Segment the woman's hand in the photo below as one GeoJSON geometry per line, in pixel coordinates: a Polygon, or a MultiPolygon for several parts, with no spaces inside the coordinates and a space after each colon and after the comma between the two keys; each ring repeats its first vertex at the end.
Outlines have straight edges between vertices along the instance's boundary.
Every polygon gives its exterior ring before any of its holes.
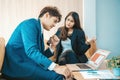
{"type": "Polygon", "coordinates": [[[89,45],[96,42],[96,38],[92,38],[91,40],[87,39],[86,42],[87,45],[89,45]]]}

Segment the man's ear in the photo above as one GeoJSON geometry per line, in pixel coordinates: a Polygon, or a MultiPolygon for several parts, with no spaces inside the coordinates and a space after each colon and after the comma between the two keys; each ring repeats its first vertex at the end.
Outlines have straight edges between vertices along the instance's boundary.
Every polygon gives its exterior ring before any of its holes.
{"type": "Polygon", "coordinates": [[[45,13],[45,17],[47,18],[51,16],[50,15],[47,11],[47,13],[45,13]]]}

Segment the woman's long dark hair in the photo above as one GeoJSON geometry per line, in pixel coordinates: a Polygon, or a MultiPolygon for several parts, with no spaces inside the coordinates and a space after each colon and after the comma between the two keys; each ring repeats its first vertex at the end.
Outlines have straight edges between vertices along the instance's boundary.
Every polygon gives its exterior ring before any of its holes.
{"type": "Polygon", "coordinates": [[[75,24],[74,23],[73,29],[76,29],[74,28],[82,30],[82,28],[80,22],[79,16],[77,12],[71,12],[69,13],[68,14],[65,18],[64,26],[62,27],[60,37],[62,40],[66,40],[68,35],[68,28],[66,27],[66,23],[65,23],[67,18],[70,16],[72,16],[74,20],[75,24]]]}

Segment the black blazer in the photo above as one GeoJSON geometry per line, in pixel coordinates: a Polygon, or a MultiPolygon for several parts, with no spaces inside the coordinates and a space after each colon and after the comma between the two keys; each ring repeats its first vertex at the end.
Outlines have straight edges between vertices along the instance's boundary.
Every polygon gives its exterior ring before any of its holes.
{"type": "MultiPolygon", "coordinates": [[[[73,51],[75,52],[78,57],[78,58],[80,62],[80,63],[84,63],[88,61],[88,59],[85,54],[85,53],[90,47],[90,45],[88,45],[85,43],[86,39],[85,38],[85,34],[83,30],[78,29],[74,29],[72,35],[68,38],[70,38],[73,51]]],[[[62,52],[62,50],[61,39],[57,46],[56,52],[57,56],[56,62],[58,62],[58,58],[62,52]]],[[[60,27],[56,33],[56,35],[60,38],[61,29],[60,27]]]]}

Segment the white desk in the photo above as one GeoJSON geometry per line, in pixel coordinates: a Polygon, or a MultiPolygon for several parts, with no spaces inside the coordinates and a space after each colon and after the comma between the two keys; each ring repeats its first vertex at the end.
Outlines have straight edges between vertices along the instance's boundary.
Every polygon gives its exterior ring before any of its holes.
{"type": "MultiPolygon", "coordinates": [[[[80,72],[72,72],[73,75],[76,80],[85,80],[81,74],[80,72]]],[[[79,67],[74,64],[67,64],[67,66],[71,71],[75,70],[79,70],[79,67]]],[[[99,68],[99,70],[106,70],[107,69],[107,65],[106,61],[104,61],[99,68]]],[[[86,79],[89,80],[100,80],[98,79],[86,79]]],[[[120,79],[120,77],[116,77],[116,79],[120,79]]]]}

